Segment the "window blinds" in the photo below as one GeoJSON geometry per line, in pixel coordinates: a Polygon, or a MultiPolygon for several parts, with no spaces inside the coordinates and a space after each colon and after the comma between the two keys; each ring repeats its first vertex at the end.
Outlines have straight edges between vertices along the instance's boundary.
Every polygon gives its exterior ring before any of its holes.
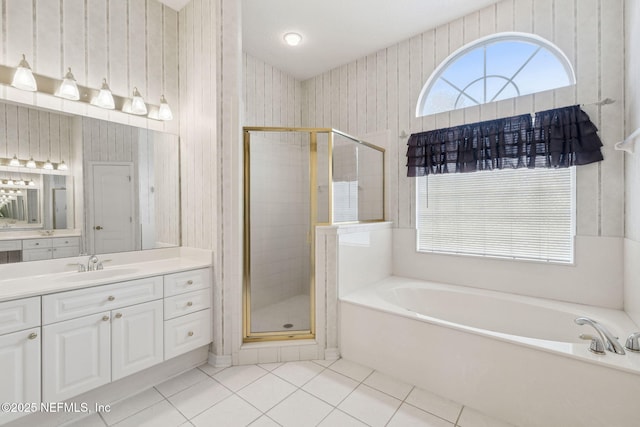
{"type": "Polygon", "coordinates": [[[509,169],[459,174],[443,174],[418,177],[418,251],[426,251],[569,263],[573,261],[573,250],[575,199],[575,167],[569,168],[509,169]]]}

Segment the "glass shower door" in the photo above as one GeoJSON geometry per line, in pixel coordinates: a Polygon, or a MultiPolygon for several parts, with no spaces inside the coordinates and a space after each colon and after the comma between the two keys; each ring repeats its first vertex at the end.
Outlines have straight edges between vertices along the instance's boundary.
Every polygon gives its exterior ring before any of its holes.
{"type": "Polygon", "coordinates": [[[308,134],[300,132],[246,132],[245,137],[245,198],[245,217],[248,243],[245,255],[248,259],[245,274],[249,284],[245,288],[245,341],[289,338],[298,336],[307,337],[312,333],[311,310],[311,259],[312,255],[310,177],[310,143],[308,134]]]}

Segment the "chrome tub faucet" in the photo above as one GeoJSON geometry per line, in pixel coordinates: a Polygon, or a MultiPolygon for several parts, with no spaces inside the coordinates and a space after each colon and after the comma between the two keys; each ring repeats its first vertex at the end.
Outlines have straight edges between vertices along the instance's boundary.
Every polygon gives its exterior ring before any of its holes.
{"type": "Polygon", "coordinates": [[[625,351],[621,344],[617,340],[617,338],[606,329],[603,325],[592,319],[585,317],[579,317],[575,319],[575,323],[579,325],[584,325],[586,324],[592,326],[596,330],[605,346],[606,350],[617,354],[624,355],[625,351]]]}

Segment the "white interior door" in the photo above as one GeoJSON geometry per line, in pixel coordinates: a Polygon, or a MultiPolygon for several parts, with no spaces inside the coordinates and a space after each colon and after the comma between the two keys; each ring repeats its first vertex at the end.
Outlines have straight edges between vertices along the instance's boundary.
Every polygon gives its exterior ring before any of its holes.
{"type": "Polygon", "coordinates": [[[135,250],[134,195],[133,170],[133,164],[92,163],[92,182],[93,191],[91,192],[93,217],[92,229],[94,246],[94,253],[98,254],[103,253],[129,251],[135,250]]]}

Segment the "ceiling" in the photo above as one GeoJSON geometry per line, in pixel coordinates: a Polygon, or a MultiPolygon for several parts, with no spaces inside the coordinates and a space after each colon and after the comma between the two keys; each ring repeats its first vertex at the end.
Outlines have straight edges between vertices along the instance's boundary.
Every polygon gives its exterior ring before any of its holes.
{"type": "MultiPolygon", "coordinates": [[[[301,80],[309,78],[372,53],[418,34],[466,15],[499,0],[242,0],[243,51],[301,80]],[[299,32],[304,38],[296,48],[285,44],[282,37],[286,32],[299,32]]],[[[158,0],[178,11],[191,0],[158,0]]]]}

